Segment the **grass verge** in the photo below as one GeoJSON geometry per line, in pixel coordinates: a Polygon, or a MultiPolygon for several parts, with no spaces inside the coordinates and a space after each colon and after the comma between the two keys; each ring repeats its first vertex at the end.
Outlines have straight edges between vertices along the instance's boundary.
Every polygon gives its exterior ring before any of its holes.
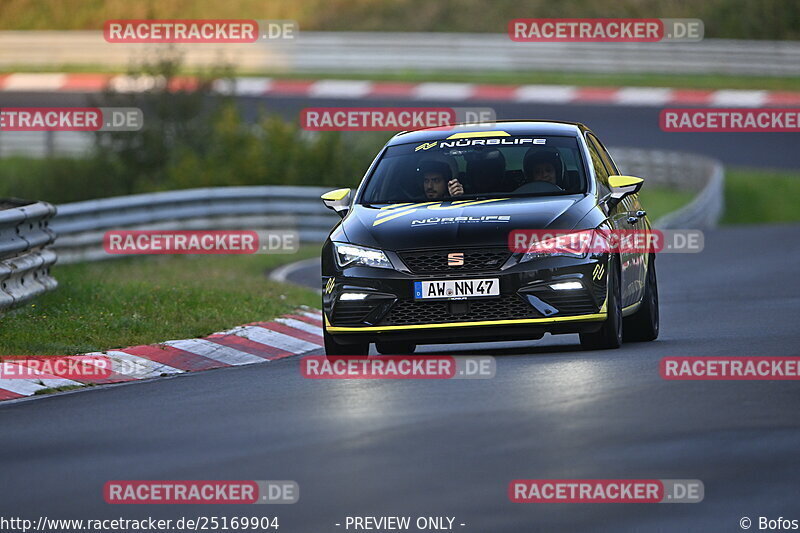
{"type": "Polygon", "coordinates": [[[689,191],[683,191],[670,189],[663,187],[649,187],[646,183],[639,194],[640,200],[647,212],[649,220],[652,222],[665,215],[682,207],[687,204],[695,197],[696,193],[689,191]]]}
{"type": "MultiPolygon", "coordinates": [[[[280,72],[264,70],[242,70],[235,74],[239,76],[262,76],[291,79],[334,79],[415,82],[455,82],[512,85],[530,84],[623,87],[664,87],[690,89],[727,89],[793,91],[800,90],[800,77],[738,76],[719,74],[694,74],[616,73],[612,75],[596,73],[542,71],[486,71],[474,72],[452,71],[427,71],[405,70],[374,72],[280,72]]],[[[101,65],[65,65],[42,67],[21,65],[0,67],[0,73],[44,72],[127,74],[124,65],[117,68],[101,65]]],[[[196,75],[208,72],[190,68],[181,68],[180,73],[184,75],[196,75]]]]}
{"type": "Polygon", "coordinates": [[[662,87],[696,89],[732,89],[789,91],[800,90],[800,77],[788,77],[784,78],[761,76],[746,77],[709,74],[705,75],[638,73],[616,73],[612,75],[574,72],[536,71],[483,71],[477,72],[449,71],[418,71],[417,70],[361,73],[324,72],[306,73],[283,73],[251,71],[238,74],[243,76],[250,75],[269,76],[288,78],[334,79],[415,82],[456,82],[513,85],[529,84],[624,87],[628,86],[645,87],[662,87]]]}
{"type": "Polygon", "coordinates": [[[623,18],[643,17],[654,18],[698,18],[704,21],[706,38],[769,39],[797,39],[800,35],[798,28],[800,13],[796,2],[789,0],[706,0],[702,2],[687,0],[578,0],[570,2],[548,2],[544,0],[436,0],[397,0],[381,2],[369,0],[229,0],[222,2],[189,0],[171,1],[143,0],[139,2],[103,0],[60,0],[56,2],[42,2],[38,0],[4,0],[0,5],[0,28],[16,30],[31,29],[100,29],[104,20],[121,19],[289,19],[299,22],[300,32],[326,30],[370,31],[505,32],[510,19],[528,17],[551,18],[593,18],[600,17],[623,18]]]}
{"type": "Polygon", "coordinates": [[[731,168],[726,170],[725,198],[725,212],[721,221],[722,224],[743,224],[800,222],[800,173],[796,172],[740,168],[731,168]]]}
{"type": "Polygon", "coordinates": [[[290,311],[303,304],[319,307],[318,295],[310,290],[271,281],[264,274],[266,269],[319,254],[317,246],[308,246],[291,255],[203,256],[165,256],[112,260],[95,263],[56,266],[53,271],[61,286],[56,291],[43,295],[34,302],[3,317],[0,332],[0,355],[66,355],[160,342],[166,340],[200,337],[249,322],[266,320],[290,311]]]}

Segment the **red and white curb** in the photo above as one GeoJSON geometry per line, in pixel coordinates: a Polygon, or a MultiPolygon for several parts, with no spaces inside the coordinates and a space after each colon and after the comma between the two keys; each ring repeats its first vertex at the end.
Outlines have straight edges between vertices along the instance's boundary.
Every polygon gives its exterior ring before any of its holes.
{"type": "MultiPolygon", "coordinates": [[[[461,83],[427,82],[423,83],[351,80],[306,80],[259,77],[240,77],[233,80],[215,80],[214,88],[217,92],[242,96],[292,96],[312,98],[351,99],[375,98],[405,100],[466,101],[483,101],[529,103],[617,105],[622,106],[673,106],[678,105],[724,107],[773,107],[800,105],[800,92],[753,90],[710,90],[645,87],[593,87],[558,85],[500,85],[461,83]]],[[[0,74],[0,92],[98,92],[111,89],[121,92],[144,92],[156,86],[155,78],[107,74],[18,73],[14,74],[0,74]]],[[[192,89],[197,86],[197,80],[189,76],[172,80],[171,89],[192,89]]]]}
{"type": "MultiPolygon", "coordinates": [[[[126,382],[224,367],[255,364],[308,353],[323,348],[322,314],[318,310],[306,308],[270,321],[247,324],[203,338],[167,341],[159,344],[138,346],[84,355],[102,355],[111,359],[112,377],[86,382],[60,378],[0,379],[0,401],[24,398],[46,388],[126,382]]],[[[25,365],[25,360],[4,360],[1,365],[25,365]]]]}

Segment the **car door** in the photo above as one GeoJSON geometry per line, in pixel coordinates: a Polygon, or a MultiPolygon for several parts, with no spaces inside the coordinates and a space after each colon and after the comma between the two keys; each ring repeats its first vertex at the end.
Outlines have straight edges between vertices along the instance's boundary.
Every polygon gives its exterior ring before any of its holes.
{"type": "MultiPolygon", "coordinates": [[[[639,271],[641,259],[638,254],[625,251],[620,254],[622,304],[623,308],[638,302],[641,297],[639,286],[643,280],[639,271]]],[[[617,169],[597,138],[592,133],[587,133],[586,138],[593,166],[600,190],[610,191],[608,180],[609,175],[618,174],[617,169]]],[[[639,219],[630,213],[634,206],[627,196],[607,213],[613,230],[625,233],[629,230],[638,229],[639,219]]]]}
{"type": "MultiPolygon", "coordinates": [[[[647,269],[647,254],[639,251],[632,252],[623,254],[622,259],[623,268],[628,271],[627,281],[628,285],[623,285],[623,306],[628,306],[638,303],[643,298],[647,269]]],[[[649,224],[637,193],[624,198],[617,207],[618,224],[620,229],[631,230],[642,232],[649,229],[649,224]]],[[[594,144],[603,163],[610,175],[619,175],[620,172],[604,145],[592,134],[588,134],[594,144]]]]}

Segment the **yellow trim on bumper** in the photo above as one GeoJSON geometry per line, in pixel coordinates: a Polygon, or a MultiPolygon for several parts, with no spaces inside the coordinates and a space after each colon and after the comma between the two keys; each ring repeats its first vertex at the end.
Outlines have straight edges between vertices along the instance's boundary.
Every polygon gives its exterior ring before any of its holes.
{"type": "Polygon", "coordinates": [[[325,329],[330,332],[376,332],[419,329],[440,328],[466,327],[500,325],[531,324],[549,324],[561,322],[599,321],[607,319],[607,313],[596,313],[594,314],[564,317],[541,318],[531,319],[519,319],[488,321],[456,322],[432,324],[398,325],[400,326],[366,326],[362,327],[336,326],[331,326],[328,321],[327,316],[325,316],[325,329]]]}

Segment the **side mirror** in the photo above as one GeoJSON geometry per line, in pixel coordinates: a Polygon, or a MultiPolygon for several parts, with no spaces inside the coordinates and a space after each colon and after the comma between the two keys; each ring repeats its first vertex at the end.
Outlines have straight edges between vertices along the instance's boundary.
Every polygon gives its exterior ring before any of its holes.
{"type": "Polygon", "coordinates": [[[632,176],[610,175],[608,179],[611,190],[611,199],[618,202],[629,195],[638,193],[642,186],[644,181],[642,178],[632,176]]]}
{"type": "Polygon", "coordinates": [[[344,188],[327,192],[320,197],[327,208],[334,210],[337,214],[343,218],[346,215],[349,208],[351,197],[351,188],[344,188]]]}

